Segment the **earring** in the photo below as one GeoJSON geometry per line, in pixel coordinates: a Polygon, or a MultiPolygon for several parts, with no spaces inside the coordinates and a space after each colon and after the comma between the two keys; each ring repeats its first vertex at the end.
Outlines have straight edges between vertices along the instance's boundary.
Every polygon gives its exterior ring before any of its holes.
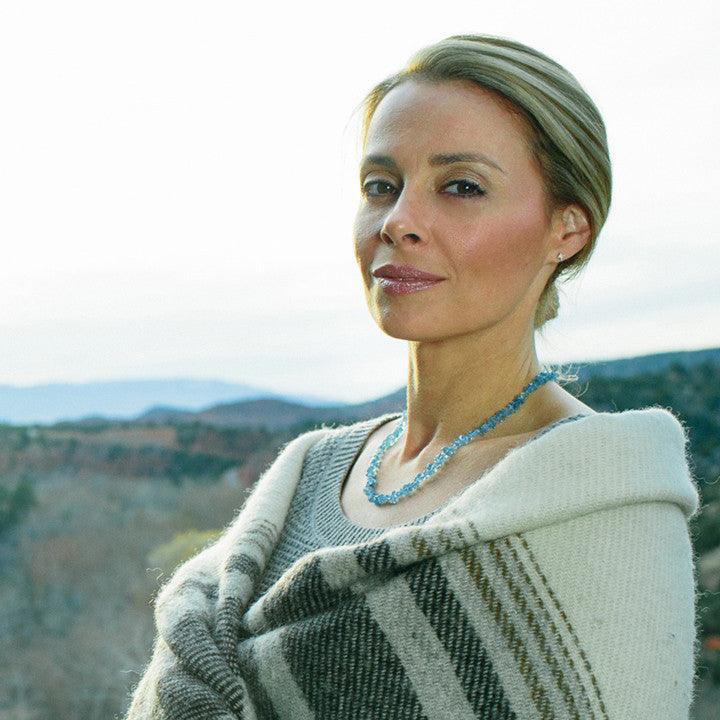
{"type": "Polygon", "coordinates": [[[557,258],[560,263],[564,258],[563,254],[562,253],[558,253],[557,258]]]}

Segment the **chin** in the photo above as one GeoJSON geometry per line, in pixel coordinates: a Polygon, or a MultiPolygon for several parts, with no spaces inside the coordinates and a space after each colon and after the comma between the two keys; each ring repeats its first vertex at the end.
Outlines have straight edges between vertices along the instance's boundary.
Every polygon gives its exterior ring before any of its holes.
{"type": "Polygon", "coordinates": [[[428,342],[442,340],[448,336],[447,330],[448,325],[439,321],[429,322],[427,317],[401,318],[387,314],[383,316],[373,313],[373,317],[380,330],[385,334],[393,338],[410,341],[423,341],[428,342]]]}

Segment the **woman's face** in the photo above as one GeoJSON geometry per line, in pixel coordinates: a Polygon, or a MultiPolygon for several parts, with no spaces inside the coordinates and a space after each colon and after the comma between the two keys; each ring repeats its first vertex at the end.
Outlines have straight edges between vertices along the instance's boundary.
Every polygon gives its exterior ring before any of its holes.
{"type": "Polygon", "coordinates": [[[380,102],[369,125],[360,171],[361,198],[353,229],[356,258],[361,269],[368,305],[376,322],[390,336],[412,340],[435,340],[481,330],[512,316],[525,327],[531,327],[537,301],[555,265],[550,226],[545,212],[542,177],[531,159],[522,121],[503,107],[490,92],[461,80],[430,84],[409,79],[389,92],[380,102]],[[444,279],[417,291],[401,294],[390,292],[371,272],[386,264],[413,266],[444,279]],[[485,157],[455,158],[449,156],[471,154],[485,157]]]}

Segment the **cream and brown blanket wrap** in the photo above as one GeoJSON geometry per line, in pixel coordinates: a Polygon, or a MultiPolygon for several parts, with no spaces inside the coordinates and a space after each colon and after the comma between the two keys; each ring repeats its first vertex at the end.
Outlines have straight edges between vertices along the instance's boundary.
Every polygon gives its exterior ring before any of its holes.
{"type": "Polygon", "coordinates": [[[688,466],[686,429],[668,409],[654,407],[615,413],[597,413],[559,427],[507,455],[426,524],[392,529],[366,543],[326,548],[303,556],[249,608],[248,602],[280,534],[308,448],[333,428],[311,430],[289,442],[259,479],[237,517],[218,540],[178,568],[155,602],[156,635],[152,658],[134,692],[126,720],[250,720],[255,718],[305,720],[430,720],[511,719],[686,720],[694,689],[697,646],[695,560],[686,521],[698,511],[699,496],[688,466]]]}

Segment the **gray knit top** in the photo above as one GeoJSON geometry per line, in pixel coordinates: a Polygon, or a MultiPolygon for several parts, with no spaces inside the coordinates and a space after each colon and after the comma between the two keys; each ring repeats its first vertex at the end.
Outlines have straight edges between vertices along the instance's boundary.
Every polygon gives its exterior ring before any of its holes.
{"type": "MultiPolygon", "coordinates": [[[[310,552],[325,547],[359,543],[379,536],[390,528],[422,524],[456,498],[455,494],[437,508],[422,516],[395,526],[370,528],[357,525],[346,517],[341,508],[340,497],[342,485],[370,435],[376,428],[401,416],[401,412],[394,412],[342,427],[340,432],[328,434],[310,448],[305,457],[298,485],[279,539],[251,604],[271,586],[297,559],[310,552]]],[[[540,430],[522,445],[529,443],[558,425],[585,416],[579,414],[559,420],[540,430]]]]}

